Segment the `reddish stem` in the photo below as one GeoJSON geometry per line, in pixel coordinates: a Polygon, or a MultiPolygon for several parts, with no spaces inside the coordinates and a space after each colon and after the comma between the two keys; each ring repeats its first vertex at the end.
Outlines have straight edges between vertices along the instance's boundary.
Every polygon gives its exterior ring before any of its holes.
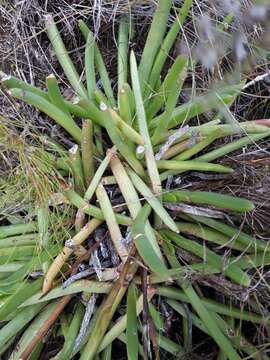
{"type": "Polygon", "coordinates": [[[27,360],[31,354],[37,344],[45,335],[48,331],[50,327],[51,327],[70,300],[72,296],[68,295],[61,298],[57,306],[53,312],[49,317],[44,323],[43,325],[38,331],[20,357],[20,360],[27,360]]]}

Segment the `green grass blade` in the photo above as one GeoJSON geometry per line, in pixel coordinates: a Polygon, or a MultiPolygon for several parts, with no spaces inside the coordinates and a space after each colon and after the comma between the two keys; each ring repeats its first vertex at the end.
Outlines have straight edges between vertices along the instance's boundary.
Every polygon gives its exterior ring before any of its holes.
{"type": "MultiPolygon", "coordinates": [[[[117,156],[113,156],[111,160],[111,168],[116,180],[119,187],[127,205],[129,211],[133,220],[136,218],[141,208],[141,205],[139,197],[123,165],[117,156]]],[[[148,239],[153,251],[154,251],[160,260],[164,261],[154,232],[149,222],[147,220],[145,228],[145,233],[148,239]]]]}
{"type": "Polygon", "coordinates": [[[192,5],[192,0],[185,0],[175,19],[162,44],[158,54],[156,58],[150,75],[149,82],[149,91],[146,93],[149,93],[151,89],[155,88],[163,67],[165,63],[171,49],[184,22],[192,5]]]}
{"type": "Polygon", "coordinates": [[[104,336],[112,319],[114,314],[127,290],[127,286],[126,282],[128,278],[130,282],[131,281],[139,266],[134,262],[131,263],[128,259],[125,264],[121,274],[120,279],[116,281],[111,291],[100,306],[92,331],[88,340],[81,354],[81,360],[91,360],[95,359],[97,353],[101,343],[104,340],[104,336]]]}
{"type": "Polygon", "coordinates": [[[197,224],[185,222],[177,222],[178,229],[179,229],[181,233],[183,233],[195,236],[205,240],[222,246],[223,247],[227,247],[231,249],[239,250],[244,252],[247,251],[248,253],[247,246],[239,242],[235,239],[230,238],[227,234],[222,234],[218,231],[216,229],[212,229],[207,227],[200,224],[197,224]]]}
{"type": "Polygon", "coordinates": [[[210,172],[225,173],[229,174],[233,172],[233,171],[234,170],[229,167],[218,164],[216,164],[205,162],[200,162],[196,160],[179,161],[177,160],[158,160],[157,163],[158,169],[167,170],[160,175],[160,177],[162,181],[166,179],[170,174],[176,174],[188,171],[201,171],[210,172]]]}
{"type": "Polygon", "coordinates": [[[151,70],[158,52],[162,43],[167,26],[167,23],[172,4],[172,0],[159,0],[157,8],[155,12],[154,17],[151,23],[147,38],[142,55],[139,68],[139,75],[141,80],[142,88],[142,93],[143,95],[147,86],[151,70]]]}
{"type": "Polygon", "coordinates": [[[97,187],[101,180],[101,179],[109,164],[111,159],[115,152],[115,148],[111,148],[113,149],[108,150],[106,155],[104,159],[103,159],[93,177],[91,182],[84,195],[84,200],[90,202],[95,192],[97,187]]]}
{"type": "Polygon", "coordinates": [[[73,316],[70,324],[68,328],[68,331],[65,337],[65,341],[62,350],[52,359],[57,360],[65,360],[70,359],[74,346],[75,341],[80,328],[84,313],[84,309],[82,305],[82,304],[79,303],[73,311],[73,316]]]}
{"type": "Polygon", "coordinates": [[[43,279],[41,278],[31,282],[25,282],[16,287],[18,288],[17,289],[15,293],[7,298],[4,302],[0,309],[0,321],[2,321],[11,313],[17,309],[17,307],[39,290],[41,288],[43,279]]]}
{"type": "Polygon", "coordinates": [[[53,47],[58,60],[62,67],[69,81],[75,92],[82,97],[87,97],[87,92],[81,81],[76,69],[69,56],[62,40],[59,32],[51,15],[46,17],[46,27],[47,33],[53,47]]]}
{"type": "Polygon", "coordinates": [[[38,88],[19,79],[11,75],[6,74],[0,70],[0,83],[5,87],[8,89],[17,88],[29,91],[30,92],[34,93],[39,96],[45,98],[43,99],[49,100],[49,94],[44,91],[39,88],[38,88]]]}
{"type": "Polygon", "coordinates": [[[254,209],[254,205],[251,201],[241,198],[239,198],[212,192],[196,191],[189,191],[183,190],[185,191],[174,191],[169,194],[164,194],[164,201],[173,202],[179,202],[183,201],[184,202],[197,204],[210,205],[222,209],[230,210],[238,212],[245,212],[250,211],[254,209]]]}
{"type": "Polygon", "coordinates": [[[87,88],[88,96],[90,100],[94,100],[94,93],[96,89],[96,85],[95,66],[94,62],[95,58],[95,44],[93,38],[91,34],[89,34],[87,38],[85,50],[85,69],[87,88]]]}
{"type": "MultiPolygon", "coordinates": [[[[72,204],[79,209],[80,209],[87,214],[94,217],[95,218],[100,220],[104,220],[104,217],[102,211],[97,207],[89,204],[78,194],[74,191],[70,189],[64,192],[64,194],[70,202],[72,204]]],[[[115,214],[115,216],[119,224],[125,225],[129,225],[131,224],[131,220],[129,217],[119,214],[115,214]]]]}
{"type": "Polygon", "coordinates": [[[178,232],[177,226],[171,217],[168,213],[164,208],[158,199],[151,191],[148,187],[134,171],[128,169],[127,171],[129,176],[131,179],[135,187],[145,198],[145,199],[150,205],[163,222],[173,231],[178,232]]]}
{"type": "Polygon", "coordinates": [[[107,106],[109,107],[110,105],[108,100],[104,93],[100,89],[96,89],[94,92],[94,97],[96,102],[99,106],[103,103],[107,106]]]}
{"type": "Polygon", "coordinates": [[[112,284],[105,282],[90,280],[78,280],[67,287],[63,289],[61,285],[53,288],[47,295],[43,295],[43,291],[38,291],[19,306],[21,308],[35,305],[41,303],[50,301],[64,296],[69,295],[77,294],[83,292],[89,293],[106,294],[111,290],[112,284]]]}
{"type": "Polygon", "coordinates": [[[16,224],[8,225],[4,225],[0,226],[0,239],[2,239],[11,236],[30,233],[37,231],[38,231],[38,226],[37,222],[28,222],[30,223],[16,224]]]}
{"type": "Polygon", "coordinates": [[[81,157],[81,153],[79,148],[78,145],[74,145],[69,151],[69,153],[70,165],[72,170],[74,183],[75,191],[79,193],[80,195],[84,194],[85,184],[82,161],[81,157]]]}
{"type": "MultiPolygon", "coordinates": [[[[209,314],[213,312],[216,313],[244,321],[260,324],[269,324],[269,320],[264,317],[248,311],[243,310],[243,309],[221,304],[213,300],[205,298],[202,298],[201,302],[209,312],[209,314]]],[[[157,288],[157,294],[168,298],[183,301],[181,302],[191,303],[191,300],[188,295],[179,289],[170,287],[161,286],[157,288]]],[[[202,319],[205,326],[208,330],[210,334],[211,333],[207,324],[207,318],[206,321],[202,319]]]]}
{"type": "Polygon", "coordinates": [[[108,109],[108,111],[113,122],[116,127],[130,140],[134,143],[140,145],[144,145],[144,140],[143,136],[138,133],[137,132],[137,131],[121,118],[117,113],[117,112],[111,109],[108,109]]]}
{"type": "Polygon", "coordinates": [[[160,313],[157,310],[155,306],[151,303],[149,303],[149,311],[152,319],[158,332],[161,332],[164,328],[164,322],[162,318],[160,313]]]}
{"type": "Polygon", "coordinates": [[[132,100],[130,98],[130,93],[131,89],[130,89],[128,84],[126,83],[124,83],[122,87],[119,91],[118,95],[119,99],[119,110],[120,116],[127,124],[131,125],[132,123],[132,117],[133,117],[131,105],[132,100]]]}
{"type": "Polygon", "coordinates": [[[52,74],[46,78],[46,86],[47,84],[49,98],[51,103],[64,112],[70,117],[70,115],[60,91],[57,81],[54,75],[52,74]]]}
{"type": "MultiPolygon", "coordinates": [[[[190,102],[186,103],[175,108],[169,123],[169,128],[175,127],[184,122],[186,123],[187,121],[196,116],[197,116],[210,109],[213,103],[213,94],[211,92],[207,94],[191,100],[190,102]]],[[[242,88],[242,84],[238,85],[230,86],[225,86],[221,88],[218,93],[220,97],[224,102],[225,104],[230,103],[234,95],[239,92],[242,88]]],[[[151,130],[155,129],[158,124],[162,119],[161,115],[151,120],[149,125],[151,130]]]]}
{"type": "Polygon", "coordinates": [[[129,35],[129,31],[130,25],[128,17],[127,17],[122,16],[120,20],[118,34],[118,94],[119,94],[123,86],[127,81],[128,75],[128,51],[129,35]]]}
{"type": "Polygon", "coordinates": [[[128,163],[140,176],[144,177],[145,173],[144,169],[141,163],[136,157],[134,153],[127,143],[122,139],[120,131],[117,129],[113,123],[110,123],[110,119],[108,119],[109,121],[106,126],[106,129],[112,141],[123,157],[128,163]]]}
{"type": "Polygon", "coordinates": [[[82,161],[83,170],[85,182],[86,186],[89,186],[93,178],[95,172],[94,163],[94,154],[93,133],[93,125],[91,120],[87,119],[85,119],[84,121],[83,119],[82,130],[82,139],[81,143],[82,161]]]}
{"type": "Polygon", "coordinates": [[[88,41],[88,38],[91,38],[91,42],[95,44],[94,54],[95,56],[95,63],[100,76],[102,82],[103,88],[110,104],[112,107],[116,107],[116,103],[114,97],[113,91],[111,85],[110,79],[103,58],[99,49],[96,43],[92,33],[87,26],[83,20],[79,20],[79,27],[85,39],[85,41],[88,41]]]}
{"type": "MultiPolygon", "coordinates": [[[[208,310],[203,302],[195,291],[192,286],[182,282],[179,282],[184,292],[184,296],[191,304],[199,316],[205,326],[208,330],[212,337],[219,346],[227,355],[230,360],[240,360],[240,357],[234,349],[231,343],[227,337],[223,334],[215,319],[208,310]]],[[[181,267],[179,261],[175,256],[172,256],[168,259],[172,267],[181,267]]],[[[161,290],[159,287],[158,292],[159,295],[163,295],[161,290]]],[[[181,292],[178,288],[176,292],[181,292]]],[[[165,293],[168,288],[165,289],[165,293]]],[[[168,289],[170,294],[170,289],[168,289]]]]}
{"type": "Polygon", "coordinates": [[[210,218],[202,217],[204,216],[189,215],[192,219],[200,223],[202,223],[216,230],[217,230],[223,234],[228,236],[234,239],[238,242],[242,244],[247,248],[247,251],[253,252],[262,251],[269,251],[270,249],[268,250],[268,245],[265,241],[254,238],[246,233],[240,230],[233,228],[233,227],[216,220],[210,218]]]}
{"type": "Polygon", "coordinates": [[[165,121],[166,125],[163,127],[167,130],[168,125],[174,109],[175,109],[180,92],[187,73],[187,57],[183,56],[178,56],[169,70],[161,86],[157,92],[157,94],[154,94],[147,108],[146,115],[147,119],[150,120],[157,114],[165,103],[166,110],[165,114],[167,115],[162,114],[159,122],[158,126],[155,131],[156,132],[158,128],[162,128],[161,124],[165,121]]]}
{"type": "Polygon", "coordinates": [[[18,311],[15,317],[1,328],[0,333],[0,349],[12,338],[13,338],[23,329],[25,325],[29,323],[42,308],[44,304],[40,305],[40,304],[18,311]]]}
{"type": "Polygon", "coordinates": [[[142,207],[135,219],[131,228],[131,231],[135,245],[140,255],[144,261],[150,268],[153,272],[158,273],[166,273],[166,268],[164,264],[156,254],[153,250],[152,246],[150,244],[149,240],[145,234],[145,228],[146,222],[152,210],[148,203],[142,207]]]}
{"type": "MultiPolygon", "coordinates": [[[[218,132],[213,132],[215,133],[211,134],[197,144],[192,147],[191,148],[186,150],[172,159],[173,160],[182,161],[190,159],[190,158],[198,153],[208,146],[217,139],[219,138],[219,136],[218,132]]],[[[199,158],[196,158],[196,162],[197,160],[199,158]]]]}
{"type": "MultiPolygon", "coordinates": [[[[98,352],[100,352],[103,350],[111,343],[121,334],[124,332],[127,326],[127,315],[125,315],[118,319],[118,320],[106,334],[102,340],[102,341],[99,347],[98,352]]],[[[142,312],[143,308],[143,297],[144,296],[140,295],[137,301],[136,306],[136,310],[137,316],[142,312]]],[[[149,291],[147,298],[148,302],[151,300],[155,293],[153,289],[149,291]]]]}
{"type": "Polygon", "coordinates": [[[136,360],[138,359],[139,347],[139,343],[137,329],[137,324],[136,303],[137,299],[136,292],[136,288],[132,283],[129,287],[128,291],[127,300],[127,329],[126,334],[127,344],[127,348],[128,360],[136,360]]]}
{"type": "Polygon", "coordinates": [[[212,266],[221,268],[222,273],[224,270],[225,275],[235,282],[241,285],[246,286],[250,286],[250,280],[249,276],[236,265],[232,263],[229,268],[225,266],[223,269],[223,267],[221,258],[211,250],[208,249],[204,246],[196,242],[174,233],[167,230],[162,230],[161,234],[173,241],[176,244],[185,250],[190,252],[198,256],[203,259],[212,266]]]}
{"type": "Polygon", "coordinates": [[[49,304],[43,309],[26,330],[11,355],[11,359],[18,360],[20,360],[23,353],[31,342],[33,338],[42,327],[46,321],[54,311],[59,303],[55,302],[50,304],[49,304]]]}
{"type": "Polygon", "coordinates": [[[270,136],[270,132],[265,132],[267,133],[256,134],[252,134],[248,136],[242,138],[238,140],[236,140],[221,147],[213,150],[203,155],[200,156],[195,160],[200,161],[212,161],[229,153],[241,148],[244,148],[246,145],[251,144],[270,136]]]}
{"type": "Polygon", "coordinates": [[[151,141],[148,130],[144,107],[141,90],[138,72],[136,60],[134,53],[132,51],[130,61],[131,71],[132,85],[134,93],[135,99],[137,116],[140,133],[144,139],[145,155],[147,168],[149,176],[151,181],[153,192],[156,194],[160,194],[161,190],[161,185],[158,171],[154,157],[154,153],[152,147],[151,141]]]}
{"type": "MultiPolygon", "coordinates": [[[[165,99],[165,110],[162,115],[162,118],[154,132],[154,133],[151,139],[154,146],[156,144],[162,139],[162,134],[167,131],[170,119],[177,103],[183,84],[186,78],[187,72],[187,58],[183,56],[177,57],[166,78],[162,86],[163,94],[161,94],[161,100],[165,99]],[[168,84],[164,84],[166,80],[168,80],[168,84]]],[[[160,96],[158,95],[155,99],[156,99],[160,96]]]]}
{"type": "MultiPolygon", "coordinates": [[[[41,249],[48,249],[49,245],[50,231],[50,212],[49,208],[46,203],[46,205],[40,206],[38,207],[37,212],[37,216],[39,231],[39,245],[41,249]]],[[[46,273],[49,264],[45,261],[42,265],[43,272],[46,273]]]]}
{"type": "Polygon", "coordinates": [[[18,89],[10,89],[11,96],[24,101],[34,106],[39,110],[46,114],[54,120],[62,127],[79,143],[81,142],[81,130],[71,117],[60,109],[55,106],[45,99],[37,95],[26,90],[18,89]]]}
{"type": "Polygon", "coordinates": [[[32,256],[33,256],[36,251],[36,247],[34,244],[33,246],[29,245],[27,246],[21,246],[5,248],[1,249],[0,256],[0,264],[3,264],[7,262],[8,257],[8,261],[19,260],[26,260],[32,256]]]}

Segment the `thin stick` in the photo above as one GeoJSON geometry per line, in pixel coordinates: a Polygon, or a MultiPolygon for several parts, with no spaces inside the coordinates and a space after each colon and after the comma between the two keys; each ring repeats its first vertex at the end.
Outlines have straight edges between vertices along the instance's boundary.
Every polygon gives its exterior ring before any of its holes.
{"type": "MultiPolygon", "coordinates": [[[[122,299],[128,287],[128,285],[132,279],[138,268],[138,264],[134,262],[129,258],[126,262],[122,271],[119,279],[115,284],[108,296],[104,301],[101,306],[89,338],[87,343],[81,355],[81,360],[90,360],[94,359],[98,350],[99,346],[103,339],[106,331],[118,306],[122,299]]],[[[134,256],[135,249],[133,248],[130,255],[134,256]]]]}
{"type": "Polygon", "coordinates": [[[27,360],[31,354],[37,343],[42,339],[53,324],[56,320],[65,307],[71,299],[71,296],[65,296],[59,301],[57,306],[50,316],[44,323],[41,329],[38,330],[38,331],[22,354],[20,356],[20,360],[27,360]]]}

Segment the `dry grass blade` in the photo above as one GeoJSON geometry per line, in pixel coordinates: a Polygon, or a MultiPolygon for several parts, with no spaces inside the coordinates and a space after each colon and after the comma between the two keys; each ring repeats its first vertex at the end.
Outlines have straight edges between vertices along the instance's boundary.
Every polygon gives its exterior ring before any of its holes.
{"type": "Polygon", "coordinates": [[[96,194],[99,204],[104,215],[105,220],[107,224],[113,242],[118,254],[124,264],[127,259],[128,255],[128,251],[123,243],[123,238],[118,224],[115,217],[110,200],[105,189],[101,183],[97,186],[96,193],[96,194]]]}
{"type": "Polygon", "coordinates": [[[54,280],[56,276],[62,267],[69,257],[73,252],[75,246],[81,244],[102,222],[102,221],[96,219],[92,219],[83,227],[79,233],[74,236],[71,240],[72,247],[65,246],[60,254],[55,258],[46,275],[43,284],[43,294],[46,294],[51,288],[54,280]]]}

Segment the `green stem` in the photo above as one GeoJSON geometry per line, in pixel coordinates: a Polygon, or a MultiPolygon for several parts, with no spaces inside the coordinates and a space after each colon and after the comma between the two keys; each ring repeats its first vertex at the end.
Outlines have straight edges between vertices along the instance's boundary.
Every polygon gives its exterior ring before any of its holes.
{"type": "Polygon", "coordinates": [[[16,224],[10,225],[0,226],[0,239],[5,238],[11,236],[17,235],[30,233],[38,230],[38,224],[35,222],[28,222],[30,223],[22,224],[16,224]]]}
{"type": "Polygon", "coordinates": [[[87,38],[85,50],[85,70],[87,87],[88,97],[92,102],[94,98],[94,94],[96,87],[95,65],[95,63],[94,65],[95,53],[95,44],[93,39],[92,34],[89,34],[87,38]]]}
{"type": "Polygon", "coordinates": [[[172,4],[172,0],[160,0],[159,2],[152,21],[151,24],[146,41],[142,55],[139,68],[139,74],[141,82],[142,88],[142,93],[143,95],[147,86],[150,74],[152,68],[157,54],[161,46],[167,26],[167,23],[172,4]]]}
{"type": "MultiPolygon", "coordinates": [[[[204,171],[209,172],[228,173],[232,173],[233,169],[230,168],[222,165],[205,162],[200,162],[196,160],[185,161],[167,160],[160,160],[156,162],[157,164],[158,169],[174,170],[179,172],[179,171],[183,172],[188,171],[204,171]]],[[[166,173],[162,173],[160,178],[163,180],[167,177],[167,171],[166,173]]]]}
{"type": "MultiPolygon", "coordinates": [[[[146,163],[149,176],[151,181],[152,189],[155,195],[159,195],[161,191],[161,183],[159,177],[159,173],[156,164],[153,150],[147,124],[145,113],[140,84],[137,66],[136,59],[134,54],[132,51],[130,60],[131,72],[132,83],[135,99],[136,107],[139,129],[144,141],[145,153],[146,163]]],[[[170,1],[166,0],[167,4],[170,1]]],[[[144,68],[142,64],[142,68],[144,68]]],[[[144,71],[142,70],[142,74],[144,71]]]]}
{"type": "Polygon", "coordinates": [[[83,20],[79,20],[79,27],[86,41],[90,38],[91,38],[91,42],[94,43],[95,47],[94,51],[95,59],[96,66],[100,76],[102,82],[103,88],[110,104],[112,107],[116,107],[116,103],[114,97],[113,91],[111,85],[110,79],[101,53],[96,43],[92,33],[83,20]]]}
{"type": "Polygon", "coordinates": [[[129,169],[128,168],[127,172],[131,180],[135,187],[145,198],[145,199],[150,205],[163,222],[174,232],[178,232],[178,229],[174,221],[169,214],[164,208],[157,197],[155,196],[147,186],[135,172],[129,169]]]}
{"type": "Polygon", "coordinates": [[[103,160],[95,173],[89,186],[84,195],[84,200],[90,202],[103,175],[107,168],[109,164],[111,159],[115,152],[115,148],[113,148],[109,150],[108,149],[107,154],[103,160]]]}
{"type": "Polygon", "coordinates": [[[64,100],[62,96],[56,79],[54,75],[52,74],[46,78],[46,86],[47,84],[49,98],[51,103],[64,112],[72,119],[67,108],[64,100]]]}
{"type": "Polygon", "coordinates": [[[228,225],[210,218],[202,217],[204,216],[189,215],[193,220],[197,221],[206,225],[220,232],[225,235],[226,235],[245,246],[249,252],[265,251],[269,251],[268,248],[267,244],[265,241],[254,238],[244,232],[240,230],[238,230],[228,225]]]}
{"type": "MultiPolygon", "coordinates": [[[[159,122],[154,134],[155,138],[157,137],[157,129],[162,129],[162,125],[165,120],[166,125],[164,127],[164,131],[168,127],[170,119],[177,103],[178,97],[184,81],[186,77],[187,73],[187,57],[183,56],[178,56],[169,70],[162,84],[156,94],[154,94],[152,99],[147,107],[146,115],[148,120],[151,120],[159,111],[165,103],[166,107],[168,111],[162,114],[159,122]]],[[[154,140],[154,144],[158,143],[154,140]]]]}
{"type": "Polygon", "coordinates": [[[82,152],[82,161],[84,176],[86,184],[86,186],[89,186],[91,182],[95,172],[94,166],[93,149],[93,125],[91,120],[87,119],[83,121],[82,132],[82,140],[81,144],[82,152]]]}
{"type": "MultiPolygon", "coordinates": [[[[207,298],[202,298],[201,301],[202,303],[209,312],[215,312],[219,314],[245,321],[251,322],[264,325],[269,324],[269,320],[263,317],[245,310],[236,308],[231,306],[224,305],[207,298]]],[[[162,287],[157,287],[156,294],[168,298],[183,301],[181,302],[191,303],[191,299],[182,291],[176,288],[161,286],[162,287]]],[[[208,328],[207,324],[208,324],[207,318],[204,322],[204,326],[208,328]]],[[[211,333],[209,329],[207,330],[211,333]]]]}
{"type": "MultiPolygon", "coordinates": [[[[64,192],[64,194],[71,203],[72,204],[79,209],[80,209],[87,214],[94,217],[99,220],[104,220],[104,217],[102,211],[97,207],[89,204],[78,194],[74,191],[70,189],[64,192]]],[[[125,225],[129,225],[131,224],[131,220],[129,217],[119,214],[115,214],[115,216],[119,224],[125,225]]]]}
{"type": "Polygon", "coordinates": [[[129,26],[130,28],[129,20],[126,16],[122,16],[120,20],[118,34],[118,92],[119,94],[123,86],[127,81],[128,73],[128,53],[129,31],[129,26]]]}
{"type": "Polygon", "coordinates": [[[239,212],[245,212],[250,211],[254,209],[254,204],[250,201],[243,198],[239,198],[228,195],[219,194],[219,193],[199,191],[188,191],[184,190],[180,191],[177,190],[170,193],[164,194],[164,201],[175,202],[179,202],[183,201],[189,203],[208,205],[214,206],[221,209],[225,209],[234,211],[239,212]]]}
{"type": "Polygon", "coordinates": [[[72,170],[74,182],[75,189],[80,195],[84,194],[85,182],[84,178],[83,169],[80,151],[78,145],[74,145],[69,151],[70,162],[72,170]]]}
{"type": "Polygon", "coordinates": [[[215,253],[211,250],[208,249],[204,246],[194,241],[185,238],[168,230],[162,230],[161,234],[173,241],[176,244],[185,250],[188,251],[205,260],[205,262],[215,267],[220,268],[222,273],[224,270],[225,275],[238,284],[245,286],[250,286],[250,280],[249,276],[236,265],[231,263],[229,267],[224,266],[220,257],[215,253]]]}
{"type": "Polygon", "coordinates": [[[58,60],[62,67],[69,81],[75,92],[79,94],[82,97],[87,97],[87,92],[85,88],[81,82],[80,78],[68,54],[59,32],[51,15],[48,15],[46,21],[46,27],[47,33],[53,47],[58,60]]]}
{"type": "Polygon", "coordinates": [[[132,226],[131,231],[134,241],[134,243],[141,257],[144,261],[154,273],[166,273],[166,268],[163,263],[153,250],[151,246],[150,242],[145,233],[145,228],[146,222],[152,210],[149,204],[145,204],[138,213],[134,221],[132,226]]]}
{"type": "MultiPolygon", "coordinates": [[[[139,197],[124,167],[117,156],[113,156],[110,163],[112,171],[115,177],[116,182],[118,185],[124,198],[131,216],[133,220],[136,218],[141,208],[141,205],[139,197]]],[[[159,259],[163,261],[162,255],[154,232],[149,222],[147,220],[145,227],[145,232],[148,239],[150,245],[155,253],[159,259]]]]}
{"type": "Polygon", "coordinates": [[[249,144],[252,144],[257,142],[258,141],[270,136],[270,132],[268,131],[269,132],[258,134],[252,134],[248,136],[232,142],[221,147],[211,151],[203,155],[200,156],[195,160],[200,161],[212,161],[216,159],[234,151],[240,148],[243,148],[249,144]]]}
{"type": "Polygon", "coordinates": [[[42,308],[45,304],[37,304],[39,305],[34,305],[25,309],[19,310],[14,318],[1,328],[0,333],[0,349],[12,338],[14,338],[25,326],[27,324],[31,321],[42,308]]]}
{"type": "MultiPolygon", "coordinates": [[[[161,90],[161,105],[165,101],[165,110],[162,115],[162,119],[155,130],[153,135],[151,139],[153,144],[154,145],[159,143],[160,139],[162,139],[162,135],[167,129],[169,124],[169,120],[177,103],[182,87],[187,75],[187,58],[184,56],[178,56],[175,61],[168,73],[165,80],[161,90]]],[[[159,99],[158,95],[155,99],[159,99]]],[[[148,108],[150,109],[151,104],[148,108]]]]}
{"type": "Polygon", "coordinates": [[[192,0],[185,0],[174,21],[169,31],[164,39],[158,54],[156,57],[150,76],[149,81],[149,91],[146,92],[146,97],[150,90],[155,88],[163,67],[168,57],[170,51],[185,20],[192,5],[192,0]]]}
{"type": "Polygon", "coordinates": [[[42,97],[26,90],[18,89],[10,89],[10,94],[14,97],[34,106],[39,110],[46,114],[54,120],[62,127],[79,143],[81,142],[81,130],[71,117],[60,109],[42,97]]]}

